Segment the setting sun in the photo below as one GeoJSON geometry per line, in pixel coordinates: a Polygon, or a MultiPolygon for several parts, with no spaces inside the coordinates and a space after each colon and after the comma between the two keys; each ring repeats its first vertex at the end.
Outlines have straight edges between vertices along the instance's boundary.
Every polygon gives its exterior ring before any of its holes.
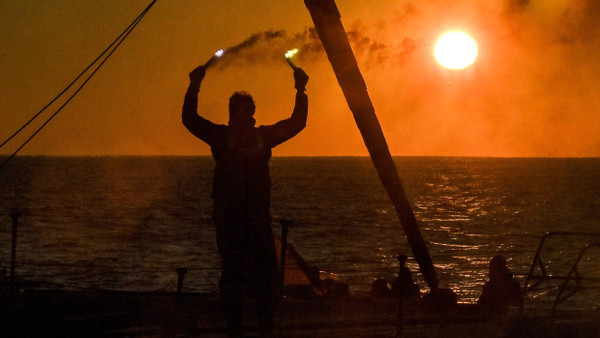
{"type": "Polygon", "coordinates": [[[443,66],[450,69],[462,69],[472,64],[475,60],[477,56],[477,45],[474,39],[465,33],[458,31],[453,31],[444,34],[439,38],[435,45],[434,54],[437,61],[443,66]]]}

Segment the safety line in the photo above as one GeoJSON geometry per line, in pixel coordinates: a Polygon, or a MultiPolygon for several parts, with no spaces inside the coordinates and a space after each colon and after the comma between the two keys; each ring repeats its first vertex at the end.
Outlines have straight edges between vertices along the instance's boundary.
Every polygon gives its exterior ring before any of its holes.
{"type": "Polygon", "coordinates": [[[110,50],[108,54],[72,95],[68,98],[66,102],[37,129],[29,138],[0,165],[0,170],[27,144],[65,107],[80,91],[110,57],[133,30],[154,4],[157,0],[153,0],[127,28],[82,72],[56,97],[39,112],[33,117],[16,132],[0,145],[0,148],[8,142],[28,125],[44,111],[49,106],[59,98],[64,93],[86,72],[100,59],[110,50]]]}

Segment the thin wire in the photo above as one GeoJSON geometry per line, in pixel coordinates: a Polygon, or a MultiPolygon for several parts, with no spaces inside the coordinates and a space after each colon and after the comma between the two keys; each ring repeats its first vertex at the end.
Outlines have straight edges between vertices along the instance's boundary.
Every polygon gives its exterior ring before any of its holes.
{"type": "Polygon", "coordinates": [[[128,31],[141,16],[143,16],[142,12],[110,45],[75,78],[70,84],[45,106],[22,126],[13,134],[4,141],[0,146],[0,149],[17,135],[26,127],[32,122],[44,111],[51,105],[60,97],[92,67],[102,56],[106,54],[115,43],[120,40],[123,35],[128,31]]]}
{"type": "MultiPolygon", "coordinates": [[[[26,145],[60,112],[81,90],[110,57],[117,49],[133,30],[157,0],[153,0],[151,4],[143,11],[125,31],[124,34],[122,33],[117,40],[121,39],[112,49],[108,54],[72,95],[68,98],[66,102],[37,129],[29,138],[0,165],[0,170],[26,145]]],[[[89,66],[86,71],[100,58],[106,53],[104,51],[102,55],[89,66]]],[[[107,48],[111,50],[111,47],[107,48]]],[[[114,41],[111,46],[115,43],[114,41]]]]}

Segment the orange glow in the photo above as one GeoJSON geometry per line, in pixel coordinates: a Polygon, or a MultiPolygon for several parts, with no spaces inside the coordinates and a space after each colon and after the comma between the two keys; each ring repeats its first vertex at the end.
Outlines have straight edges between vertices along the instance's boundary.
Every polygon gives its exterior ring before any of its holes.
{"type": "MultiPolygon", "coordinates": [[[[392,155],[425,156],[528,156],[561,157],[600,156],[600,96],[598,92],[599,64],[593,56],[600,48],[600,12],[586,1],[490,1],[470,0],[450,2],[374,1],[337,1],[351,44],[392,155]],[[459,27],[478,41],[476,61],[462,70],[448,70],[433,57],[435,42],[450,27],[459,27]]],[[[209,155],[211,148],[190,134],[181,123],[181,105],[189,82],[188,73],[224,46],[226,54],[207,72],[199,95],[198,113],[220,125],[228,122],[227,100],[234,91],[247,91],[255,98],[257,125],[268,125],[291,116],[295,94],[293,73],[284,62],[284,52],[295,47],[300,50],[293,58],[308,74],[309,117],[306,128],[297,136],[274,149],[274,156],[368,156],[366,147],[316,33],[305,27],[313,27],[303,1],[281,1],[239,2],[236,12],[222,2],[183,1],[176,6],[155,6],[133,34],[70,104],[19,153],[23,155],[209,155]]],[[[132,20],[146,5],[139,2],[110,0],[103,7],[90,2],[57,2],[52,6],[35,6],[26,1],[0,1],[6,29],[0,29],[4,49],[0,53],[0,69],[5,85],[0,94],[2,104],[1,143],[70,82],[113,38],[117,29],[132,20]]],[[[2,155],[10,154],[25,140],[24,136],[0,149],[2,155]]],[[[62,102],[41,116],[46,119],[62,102]]]]}

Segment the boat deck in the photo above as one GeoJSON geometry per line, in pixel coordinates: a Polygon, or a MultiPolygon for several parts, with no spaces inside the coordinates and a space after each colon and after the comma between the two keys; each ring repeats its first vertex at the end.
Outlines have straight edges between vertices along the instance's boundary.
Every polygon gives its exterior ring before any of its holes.
{"type": "MultiPolygon", "coordinates": [[[[182,294],[178,299],[176,294],[157,292],[150,293],[95,291],[35,291],[22,292],[15,300],[4,296],[0,324],[14,336],[50,336],[127,337],[225,337],[224,323],[217,294],[182,294]]],[[[553,325],[549,325],[548,311],[535,313],[526,310],[525,316],[519,316],[516,310],[505,316],[495,316],[483,315],[473,304],[460,304],[455,309],[444,314],[426,313],[421,309],[406,310],[402,323],[402,337],[493,337],[516,336],[523,332],[532,337],[600,337],[600,312],[562,312],[553,325]]],[[[395,337],[398,330],[398,305],[395,299],[351,296],[337,299],[299,299],[285,298],[276,308],[276,326],[279,336],[286,337],[395,337]]],[[[246,307],[247,319],[246,323],[248,337],[258,336],[252,303],[248,302],[246,307]]]]}

